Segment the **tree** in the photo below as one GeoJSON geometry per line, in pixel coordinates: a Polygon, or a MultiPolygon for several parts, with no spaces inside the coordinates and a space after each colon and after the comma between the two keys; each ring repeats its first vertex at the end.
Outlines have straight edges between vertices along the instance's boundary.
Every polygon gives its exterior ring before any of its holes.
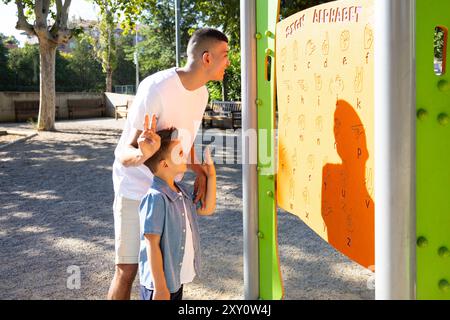
{"type": "MultiPolygon", "coordinates": [[[[86,41],[82,41],[80,36],[75,36],[75,45],[72,53],[67,53],[57,50],[55,56],[55,87],[57,92],[66,91],[83,91],[104,92],[104,76],[101,65],[97,61],[94,56],[92,48],[86,41]]],[[[7,68],[10,72],[10,76],[8,82],[5,81],[4,85],[0,87],[1,90],[22,91],[39,91],[39,46],[35,45],[25,44],[24,48],[14,48],[8,50],[8,63],[7,68]]],[[[0,77],[0,84],[4,81],[4,77],[0,77]]]]}
{"type": "Polygon", "coordinates": [[[39,49],[38,45],[25,44],[24,48],[15,48],[9,50],[8,61],[8,69],[14,71],[14,75],[11,80],[11,86],[14,86],[13,90],[36,91],[39,89],[40,78],[39,74],[39,49]]]}
{"type": "Polygon", "coordinates": [[[136,21],[142,14],[148,6],[147,0],[93,0],[99,6],[101,14],[101,19],[98,28],[99,34],[99,38],[92,38],[95,51],[98,59],[102,63],[103,70],[106,74],[106,92],[112,92],[113,74],[117,68],[116,41],[115,32],[119,23],[125,35],[135,27],[136,21]]]}
{"type": "MultiPolygon", "coordinates": [[[[205,25],[220,29],[229,37],[230,55],[231,66],[227,70],[221,86],[221,95],[223,100],[240,100],[240,77],[240,13],[239,9],[240,5],[240,0],[187,0],[182,2],[182,5],[188,7],[193,11],[198,12],[199,20],[205,25]]],[[[281,0],[281,4],[280,17],[283,19],[297,12],[316,5],[331,1],[332,0],[281,0]]],[[[219,99],[219,83],[210,83],[208,86],[211,98],[214,99],[219,99]]]]}
{"type": "MultiPolygon", "coordinates": [[[[199,12],[200,18],[206,25],[220,29],[229,37],[230,56],[230,63],[233,57],[240,57],[240,10],[240,0],[202,0],[200,1],[190,1],[193,9],[194,10],[199,12]]],[[[236,91],[236,87],[240,88],[240,70],[231,67],[226,70],[224,78],[221,85],[222,89],[222,100],[229,100],[229,91],[236,91]],[[234,74],[235,71],[239,71],[239,74],[234,74]]]]}
{"type": "MultiPolygon", "coordinates": [[[[68,11],[72,0],[54,0],[56,7],[56,11],[52,11],[50,6],[52,2],[51,0],[15,0],[18,12],[18,20],[16,26],[17,29],[25,31],[29,36],[37,36],[39,42],[40,62],[40,109],[38,119],[38,130],[54,130],[55,108],[55,63],[56,49],[59,44],[65,44],[73,34],[73,30],[67,27],[68,17],[68,11]],[[31,17],[31,12],[34,12],[34,24],[28,21],[31,17]]],[[[12,0],[3,0],[4,3],[8,3],[12,0]]]]}
{"type": "Polygon", "coordinates": [[[134,62],[134,50],[135,36],[128,34],[124,35],[117,39],[117,47],[116,51],[117,61],[117,66],[118,66],[113,79],[113,85],[126,85],[135,84],[136,70],[134,62]]]}
{"type": "Polygon", "coordinates": [[[6,48],[14,47],[18,47],[20,43],[13,35],[7,36],[4,35],[0,33],[0,41],[2,41],[6,48]]]}
{"type": "Polygon", "coordinates": [[[0,88],[5,88],[5,86],[7,86],[10,81],[10,71],[8,67],[8,50],[5,46],[4,43],[7,39],[4,35],[0,33],[0,74],[2,75],[0,78],[0,88]]]}
{"type": "Polygon", "coordinates": [[[439,27],[435,29],[434,41],[434,45],[435,59],[442,62],[445,45],[445,38],[446,36],[445,31],[441,28],[439,27]]]}
{"type": "Polygon", "coordinates": [[[227,95],[224,100],[241,101],[241,55],[239,50],[230,51],[229,55],[230,65],[226,72],[225,77],[226,77],[226,81],[228,85],[227,95]]]}
{"type": "MultiPolygon", "coordinates": [[[[112,81],[113,73],[117,67],[116,45],[115,38],[115,32],[117,24],[115,20],[113,11],[106,2],[101,7],[101,18],[97,27],[98,31],[98,37],[87,36],[90,40],[98,61],[100,62],[106,75],[106,81],[105,83],[107,92],[112,92],[112,81]]],[[[104,2],[99,0],[95,3],[103,3],[104,2]]]]}
{"type": "MultiPolygon", "coordinates": [[[[174,1],[166,1],[148,0],[148,11],[142,18],[143,23],[146,27],[142,28],[139,33],[144,39],[135,47],[138,52],[140,72],[145,76],[161,70],[175,66],[175,15],[174,1]]],[[[181,41],[182,63],[186,60],[185,52],[190,35],[194,32],[197,27],[199,22],[198,15],[189,4],[189,1],[182,1],[181,11],[180,32],[181,41]]],[[[135,50],[127,50],[130,54],[135,50]]]]}
{"type": "MultiPolygon", "coordinates": [[[[67,44],[68,40],[80,29],[68,27],[68,16],[71,0],[15,0],[18,12],[18,20],[16,26],[17,29],[25,31],[28,35],[37,37],[39,42],[40,62],[40,109],[38,119],[38,130],[54,130],[55,110],[55,67],[56,49],[59,44],[67,44]],[[33,23],[28,22],[33,19],[33,23]]],[[[129,29],[133,24],[133,18],[140,13],[146,2],[145,0],[94,0],[104,3],[108,3],[112,2],[117,3],[117,10],[123,13],[123,22],[129,29]]],[[[13,0],[1,0],[6,4],[13,0]]]]}
{"type": "MultiPolygon", "coordinates": [[[[160,27],[158,33],[156,26],[151,25],[141,29],[139,33],[143,36],[144,40],[136,45],[136,49],[138,53],[140,72],[145,76],[149,75],[158,71],[166,69],[175,66],[174,33],[163,32],[163,26],[160,27]],[[168,35],[164,37],[159,36],[162,34],[168,35]]],[[[132,55],[134,51],[134,47],[129,47],[128,54],[132,55]]]]}
{"type": "Polygon", "coordinates": [[[78,91],[81,85],[75,81],[76,74],[69,68],[72,57],[72,55],[61,51],[57,49],[55,59],[56,57],[55,70],[55,88],[57,92],[78,91]]]}
{"type": "Polygon", "coordinates": [[[191,0],[187,1],[186,5],[192,6],[192,10],[198,12],[200,16],[200,20],[204,22],[208,26],[220,28],[229,38],[229,46],[234,51],[240,47],[240,0],[199,0],[195,1],[191,0]]]}
{"type": "MultiPolygon", "coordinates": [[[[231,67],[227,70],[223,82],[211,82],[207,84],[211,99],[227,99],[240,100],[240,45],[239,32],[240,28],[239,21],[239,0],[204,1],[184,0],[181,3],[181,19],[180,23],[181,45],[181,52],[185,53],[188,41],[193,32],[201,26],[215,27],[225,32],[229,38],[231,67]]],[[[174,16],[175,10],[173,1],[148,0],[148,12],[143,16],[142,20],[145,27],[140,29],[139,33],[144,39],[137,44],[136,48],[130,47],[125,49],[131,61],[134,50],[138,50],[140,73],[144,76],[175,66],[175,21],[174,16]]],[[[182,63],[186,61],[185,54],[182,58],[182,63]]]]}
{"type": "Polygon", "coordinates": [[[101,63],[97,60],[91,44],[87,38],[82,34],[75,36],[75,47],[69,59],[68,67],[74,75],[73,82],[74,83],[78,84],[82,91],[90,91],[101,92],[105,90],[105,78],[102,69],[101,63]]]}
{"type": "Polygon", "coordinates": [[[302,10],[318,5],[329,2],[335,0],[281,0],[280,11],[280,15],[282,19],[286,18],[302,10]]]}

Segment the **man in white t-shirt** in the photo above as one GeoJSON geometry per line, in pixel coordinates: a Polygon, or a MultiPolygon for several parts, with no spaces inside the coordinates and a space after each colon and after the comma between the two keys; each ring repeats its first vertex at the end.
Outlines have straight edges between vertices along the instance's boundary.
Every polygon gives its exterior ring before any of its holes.
{"type": "Polygon", "coordinates": [[[199,128],[208,99],[208,93],[205,85],[209,80],[221,81],[229,64],[228,53],[228,39],[222,32],[208,27],[196,31],[189,40],[187,50],[188,60],[183,68],[173,68],[158,72],[144,79],[140,84],[135,98],[130,108],[123,132],[115,151],[115,160],[113,166],[113,180],[115,196],[113,208],[114,212],[115,242],[115,274],[108,293],[108,299],[130,299],[132,284],[137,273],[140,243],[139,220],[139,209],[140,201],[152,184],[152,172],[142,164],[158,150],[160,142],[155,131],[176,126],[185,154],[191,153],[191,163],[188,167],[197,174],[194,189],[196,196],[194,203],[201,201],[203,206],[206,190],[206,176],[203,168],[196,160],[193,144],[199,128]],[[151,129],[148,123],[144,125],[145,114],[153,115],[151,129]]]}

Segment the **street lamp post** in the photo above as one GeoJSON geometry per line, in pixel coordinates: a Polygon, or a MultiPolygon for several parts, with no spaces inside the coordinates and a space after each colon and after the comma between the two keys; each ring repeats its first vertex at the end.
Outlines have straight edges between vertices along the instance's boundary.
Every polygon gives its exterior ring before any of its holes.
{"type": "Polygon", "coordinates": [[[180,18],[180,0],[175,0],[175,24],[176,48],[176,67],[179,67],[180,65],[180,18]]]}
{"type": "Polygon", "coordinates": [[[136,28],[135,45],[134,58],[134,62],[136,66],[136,86],[135,91],[137,94],[137,90],[139,85],[139,69],[138,54],[138,50],[137,46],[138,42],[138,28],[136,24],[136,28]]]}

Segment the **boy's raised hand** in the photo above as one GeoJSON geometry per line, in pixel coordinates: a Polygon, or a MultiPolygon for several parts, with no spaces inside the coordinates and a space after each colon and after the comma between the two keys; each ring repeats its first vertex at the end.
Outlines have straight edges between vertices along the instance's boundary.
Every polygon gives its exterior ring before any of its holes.
{"type": "Polygon", "coordinates": [[[147,113],[144,120],[144,129],[137,141],[140,150],[145,160],[146,160],[153,156],[160,147],[160,143],[161,141],[160,137],[156,132],[156,115],[152,114],[151,127],[149,127],[150,123],[150,119],[147,113]]]}
{"type": "Polygon", "coordinates": [[[205,201],[206,199],[207,180],[210,178],[215,178],[216,173],[213,161],[211,155],[210,151],[209,146],[206,146],[204,154],[204,160],[201,166],[204,174],[197,174],[194,184],[194,195],[195,193],[194,203],[196,204],[200,201],[202,209],[204,209],[206,205],[205,201]]]}
{"type": "Polygon", "coordinates": [[[205,169],[206,174],[208,177],[215,176],[216,174],[214,163],[212,158],[209,146],[208,145],[205,149],[204,156],[204,160],[203,165],[205,169]]]}

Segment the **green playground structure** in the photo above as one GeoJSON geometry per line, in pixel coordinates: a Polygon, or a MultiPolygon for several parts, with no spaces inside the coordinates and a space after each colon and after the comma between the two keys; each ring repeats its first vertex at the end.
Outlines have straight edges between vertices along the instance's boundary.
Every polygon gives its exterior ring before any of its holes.
{"type": "Polygon", "coordinates": [[[450,299],[450,181],[450,76],[445,68],[448,63],[448,56],[446,51],[447,35],[450,24],[450,2],[444,0],[428,2],[421,0],[417,2],[416,45],[416,104],[417,108],[416,139],[416,221],[417,243],[416,258],[417,266],[417,299],[450,299]],[[435,56],[431,42],[436,28],[442,28],[444,39],[443,57],[442,66],[442,71],[431,68],[429,63],[435,56]]]}
{"type": "MultiPolygon", "coordinates": [[[[429,299],[450,300],[450,78],[448,69],[447,39],[450,22],[450,0],[375,0],[374,4],[375,70],[374,86],[375,94],[374,108],[375,166],[375,299],[429,299]],[[435,49],[435,35],[438,30],[443,45],[437,60],[435,49]]],[[[242,87],[243,171],[244,213],[244,269],[245,299],[283,299],[282,277],[278,260],[276,200],[276,122],[276,25],[279,18],[280,0],[241,0],[242,87]],[[258,147],[247,143],[245,132],[253,129],[258,131],[258,147]],[[252,154],[258,154],[257,163],[246,161],[252,154]],[[270,157],[270,163],[261,157],[262,148],[270,157]]],[[[340,0],[328,4],[339,6],[340,0]]]]}

